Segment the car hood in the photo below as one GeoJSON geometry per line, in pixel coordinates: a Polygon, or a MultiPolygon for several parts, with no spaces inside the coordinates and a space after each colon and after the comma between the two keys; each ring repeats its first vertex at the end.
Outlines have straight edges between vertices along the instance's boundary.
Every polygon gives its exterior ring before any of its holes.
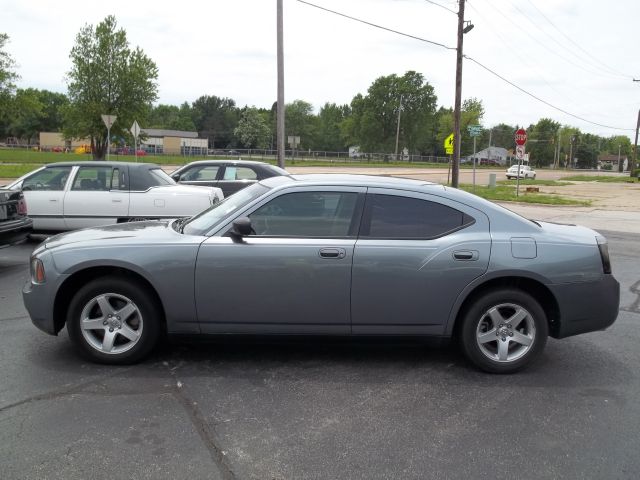
{"type": "Polygon", "coordinates": [[[52,249],[73,244],[84,243],[90,242],[95,244],[97,242],[109,241],[110,246],[121,241],[124,243],[141,243],[174,239],[182,237],[182,235],[169,226],[174,221],[170,220],[159,221],[153,220],[151,221],[133,222],[101,226],[78,230],[60,234],[46,239],[43,243],[41,247],[47,249],[52,249]]]}

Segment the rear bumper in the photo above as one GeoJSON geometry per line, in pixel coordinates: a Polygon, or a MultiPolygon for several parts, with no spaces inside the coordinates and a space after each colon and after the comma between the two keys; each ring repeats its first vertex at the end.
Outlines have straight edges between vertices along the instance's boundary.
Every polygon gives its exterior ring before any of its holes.
{"type": "Polygon", "coordinates": [[[13,244],[23,240],[32,232],[33,226],[33,219],[26,217],[19,219],[0,223],[0,246],[13,244]]]}
{"type": "Polygon", "coordinates": [[[611,275],[603,275],[602,280],[594,282],[548,285],[558,302],[560,314],[559,324],[552,328],[551,335],[556,338],[563,338],[584,333],[606,329],[614,323],[618,315],[620,298],[620,286],[617,280],[611,275]]]}

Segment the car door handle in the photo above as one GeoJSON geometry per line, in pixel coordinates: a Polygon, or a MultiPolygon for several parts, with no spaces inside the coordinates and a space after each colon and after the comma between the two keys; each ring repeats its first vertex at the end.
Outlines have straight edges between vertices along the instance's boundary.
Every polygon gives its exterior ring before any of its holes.
{"type": "Polygon", "coordinates": [[[478,251],[474,250],[460,250],[458,251],[454,251],[453,253],[453,257],[455,260],[466,261],[474,261],[478,259],[479,255],[478,251]]]}
{"type": "Polygon", "coordinates": [[[48,201],[52,202],[56,202],[59,200],[55,199],[51,199],[48,201]]]}
{"type": "Polygon", "coordinates": [[[122,199],[112,199],[112,203],[122,203],[122,199]]]}
{"type": "Polygon", "coordinates": [[[325,258],[334,258],[341,259],[346,256],[346,250],[342,248],[322,248],[319,252],[320,257],[325,258]]]}

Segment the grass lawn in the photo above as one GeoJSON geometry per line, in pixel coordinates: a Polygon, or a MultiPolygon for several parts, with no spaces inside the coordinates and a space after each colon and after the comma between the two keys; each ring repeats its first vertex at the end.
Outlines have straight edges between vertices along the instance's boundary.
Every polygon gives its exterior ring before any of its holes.
{"type": "Polygon", "coordinates": [[[564,177],[561,180],[572,181],[595,182],[602,182],[625,183],[634,183],[638,182],[638,178],[634,177],[626,176],[605,176],[577,175],[572,176],[564,177]]]}
{"type": "Polygon", "coordinates": [[[20,177],[25,174],[42,166],[41,164],[35,164],[30,163],[26,164],[6,165],[0,165],[0,178],[16,178],[20,177]]]}
{"type": "MultiPolygon", "coordinates": [[[[552,180],[548,180],[520,179],[520,185],[548,186],[562,186],[571,185],[571,183],[567,182],[552,180]]],[[[509,185],[515,187],[516,183],[516,180],[502,180],[497,182],[498,185],[509,185]]]]}
{"type": "Polygon", "coordinates": [[[494,188],[490,188],[486,186],[476,186],[475,193],[473,190],[473,185],[467,184],[463,184],[459,187],[466,191],[477,195],[488,200],[497,201],[510,201],[526,203],[557,205],[588,206],[592,203],[589,201],[580,201],[567,198],[556,195],[549,194],[527,193],[521,191],[519,197],[516,197],[515,188],[508,186],[498,186],[494,188]]]}

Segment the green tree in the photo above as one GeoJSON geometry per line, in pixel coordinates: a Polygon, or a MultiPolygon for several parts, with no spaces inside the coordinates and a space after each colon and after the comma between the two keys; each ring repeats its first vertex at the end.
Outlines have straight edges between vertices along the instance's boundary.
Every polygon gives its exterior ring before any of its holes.
{"type": "Polygon", "coordinates": [[[423,74],[413,71],[409,71],[400,77],[395,74],[381,77],[375,80],[369,88],[366,96],[358,95],[351,102],[352,119],[345,124],[345,134],[352,144],[360,145],[362,150],[372,152],[394,152],[399,108],[401,111],[399,149],[407,148],[413,153],[425,153],[434,151],[434,133],[437,129],[436,112],[437,98],[431,85],[425,81],[423,74]]]}
{"type": "Polygon", "coordinates": [[[254,148],[265,149],[270,145],[271,133],[268,122],[264,115],[256,108],[244,108],[237,126],[234,131],[234,135],[238,138],[242,145],[247,148],[254,148]]]}
{"type": "Polygon", "coordinates": [[[339,105],[327,102],[320,110],[318,114],[316,143],[313,149],[318,150],[337,152],[348,150],[349,146],[342,131],[342,127],[347,118],[349,118],[351,112],[348,105],[339,105]]]}
{"type": "Polygon", "coordinates": [[[233,99],[205,95],[198,98],[191,106],[192,114],[192,119],[201,137],[205,137],[209,139],[209,146],[212,148],[226,148],[234,146],[235,139],[233,133],[237,125],[239,117],[239,111],[233,99]]]}
{"type": "Polygon", "coordinates": [[[29,88],[27,89],[18,89],[10,104],[10,120],[8,129],[10,135],[24,139],[31,143],[36,143],[38,132],[54,132],[61,131],[63,126],[62,110],[69,104],[65,94],[29,88]]]}
{"type": "Polygon", "coordinates": [[[566,125],[559,129],[559,135],[560,141],[559,145],[560,149],[560,158],[559,167],[564,168],[573,168],[575,165],[575,160],[577,157],[576,153],[576,148],[579,142],[581,134],[580,129],[566,125]]]}
{"type": "MultiPolygon", "coordinates": [[[[484,108],[481,101],[475,98],[471,98],[463,101],[461,108],[461,120],[460,125],[462,141],[461,144],[461,156],[467,156],[473,154],[473,139],[469,134],[467,126],[480,124],[484,114],[484,108]]],[[[454,130],[454,120],[453,109],[441,107],[438,113],[438,132],[437,136],[438,140],[438,150],[441,155],[444,154],[444,141],[454,130]]]]}
{"type": "Polygon", "coordinates": [[[288,136],[300,136],[300,145],[296,148],[306,149],[311,148],[315,145],[317,128],[317,118],[313,112],[313,106],[308,102],[301,100],[295,100],[291,103],[285,105],[285,141],[288,147],[288,136]]]}
{"type": "Polygon", "coordinates": [[[195,131],[196,127],[192,119],[192,114],[191,107],[186,101],[180,106],[159,104],[151,109],[147,124],[149,128],[155,128],[188,131],[195,131]]]}
{"type": "Polygon", "coordinates": [[[529,127],[527,131],[528,137],[526,148],[530,155],[530,161],[532,165],[539,166],[548,166],[554,163],[557,141],[557,134],[560,128],[560,123],[548,118],[542,118],[534,125],[529,127]]]}
{"type": "Polygon", "coordinates": [[[10,115],[9,116],[10,105],[15,87],[15,81],[19,78],[15,70],[15,62],[11,55],[5,49],[10,37],[4,33],[0,33],[0,133],[5,134],[8,128],[10,115]]]}
{"type": "Polygon", "coordinates": [[[101,119],[101,114],[117,115],[117,121],[111,128],[111,136],[125,136],[134,119],[144,123],[151,104],[157,99],[157,84],[158,70],[155,63],[138,47],[130,49],[125,30],[118,28],[115,16],[109,16],[95,27],[87,25],[80,30],[70,54],[72,67],[68,74],[68,95],[70,103],[65,113],[65,136],[75,138],[90,138],[94,159],[104,159],[107,146],[107,131],[101,119]]]}

